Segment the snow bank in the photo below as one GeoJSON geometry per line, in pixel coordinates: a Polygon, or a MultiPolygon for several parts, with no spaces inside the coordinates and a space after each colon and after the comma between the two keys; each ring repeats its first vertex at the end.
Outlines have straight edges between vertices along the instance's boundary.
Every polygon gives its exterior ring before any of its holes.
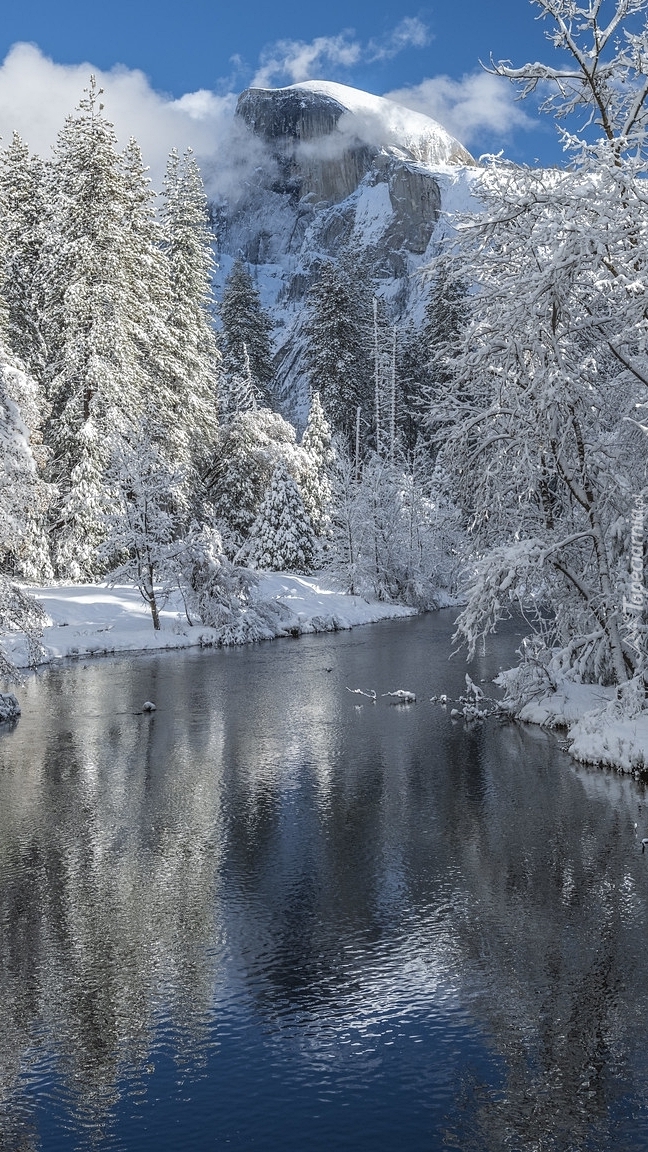
{"type": "MultiPolygon", "coordinates": [[[[189,626],[179,594],[169,598],[160,613],[161,630],[154,631],[149,610],[134,587],[85,584],[27,588],[44,606],[49,622],[44,630],[42,663],[71,658],[199,647],[219,646],[224,643],[241,642],[232,638],[232,629],[209,628],[199,624],[189,626]]],[[[257,593],[258,605],[276,609],[264,614],[265,625],[260,632],[240,631],[241,638],[268,638],[343,629],[384,619],[415,614],[415,610],[398,605],[367,601],[361,597],[346,595],[328,578],[272,573],[261,577],[257,593]]],[[[2,646],[9,658],[20,668],[28,667],[27,645],[23,635],[2,637],[2,646]]]]}
{"type": "Polygon", "coordinates": [[[638,695],[631,683],[620,695],[615,688],[575,683],[566,679],[561,681],[555,691],[548,692],[513,712],[519,720],[554,728],[565,728],[569,752],[577,761],[613,768],[628,773],[645,771],[648,766],[648,715],[643,694],[638,695]]]}

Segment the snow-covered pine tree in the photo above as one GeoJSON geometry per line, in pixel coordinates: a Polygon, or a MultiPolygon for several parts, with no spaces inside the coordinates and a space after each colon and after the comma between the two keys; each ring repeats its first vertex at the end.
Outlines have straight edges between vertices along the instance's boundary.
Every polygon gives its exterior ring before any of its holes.
{"type": "Polygon", "coordinates": [[[301,445],[307,456],[305,466],[300,475],[300,490],[305,507],[317,536],[322,537],[326,535],[330,520],[331,496],[331,481],[330,476],[334,458],[331,430],[323,410],[319,394],[315,392],[312,397],[307,424],[302,437],[301,445]]]}
{"type": "Polygon", "coordinates": [[[187,426],[188,414],[174,386],[184,368],[178,357],[176,334],[169,322],[173,309],[169,263],[163,251],[163,230],[157,219],[155,205],[156,194],[152,190],[138,143],[132,137],[121,158],[125,190],[123,225],[128,241],[128,284],[133,300],[131,314],[133,346],[141,367],[143,393],[140,400],[143,411],[155,412],[155,425],[164,441],[166,454],[182,465],[188,461],[191,427],[187,426]]]}
{"type": "Polygon", "coordinates": [[[410,321],[402,333],[399,341],[398,378],[401,400],[397,416],[400,439],[406,459],[412,459],[422,441],[426,439],[423,420],[431,379],[430,350],[427,340],[420,329],[410,321]]]}
{"type": "Polygon", "coordinates": [[[253,380],[247,348],[243,344],[243,366],[241,371],[223,371],[220,381],[219,392],[219,413],[221,420],[226,421],[230,419],[238,413],[249,410],[254,410],[261,406],[262,393],[253,380]]]}
{"type": "Polygon", "coordinates": [[[63,493],[53,527],[54,542],[53,557],[56,572],[76,582],[88,581],[105,572],[101,557],[101,547],[105,538],[105,517],[108,505],[106,486],[106,440],[100,448],[96,445],[100,434],[91,415],[80,427],[75,439],[76,461],[71,470],[68,482],[62,485],[63,493]]]}
{"type": "Polygon", "coordinates": [[[464,277],[453,260],[440,253],[436,259],[420,337],[422,347],[427,358],[427,371],[425,392],[421,397],[425,440],[433,442],[439,427],[436,411],[438,397],[452,390],[458,400],[469,402],[469,385],[455,374],[455,361],[461,352],[463,336],[470,317],[470,300],[464,277]]]}
{"type": "Polygon", "coordinates": [[[164,250],[169,262],[171,301],[170,325],[175,342],[176,376],[172,385],[189,437],[194,465],[201,472],[215,440],[218,423],[218,390],[220,371],[220,358],[212,318],[212,277],[214,262],[208,206],[201,175],[193,153],[190,148],[181,159],[175,150],[170,155],[165,179],[161,215],[164,233],[164,250]]]}
{"type": "Polygon", "coordinates": [[[397,329],[389,321],[384,300],[374,295],[372,302],[372,335],[371,362],[373,381],[372,413],[373,435],[370,442],[376,452],[393,460],[398,453],[398,419],[401,407],[400,385],[398,369],[397,329]]]}
{"type": "Polygon", "coordinates": [[[422,343],[430,365],[432,384],[446,385],[452,378],[453,362],[462,345],[462,335],[470,317],[469,295],[465,282],[458,274],[451,261],[441,254],[436,260],[421,332],[422,343]]]}
{"type": "Polygon", "coordinates": [[[312,568],[315,554],[315,534],[297,485],[284,464],[280,462],[276,467],[254,523],[246,549],[246,554],[253,567],[278,571],[291,570],[306,572],[312,568]]]}
{"type": "Polygon", "coordinates": [[[43,528],[43,521],[50,493],[38,474],[36,456],[39,446],[39,418],[37,385],[7,353],[0,342],[0,571],[24,578],[36,580],[50,577],[52,573],[43,528]]]}
{"type": "Polygon", "coordinates": [[[42,381],[45,360],[45,347],[40,328],[37,301],[37,271],[43,239],[44,220],[46,215],[44,170],[42,162],[38,158],[30,156],[29,150],[18,134],[14,132],[11,144],[0,152],[0,203],[3,235],[2,240],[3,255],[0,294],[6,303],[7,313],[7,337],[9,347],[36,380],[42,381]]]}
{"type": "MultiPolygon", "coordinates": [[[[44,486],[38,478],[30,441],[30,433],[17,401],[18,396],[27,397],[36,387],[15,364],[0,345],[0,635],[23,631],[27,638],[30,658],[36,660],[45,615],[39,604],[16,585],[11,577],[17,574],[30,576],[42,574],[36,571],[43,542],[37,531],[39,508],[43,508],[46,498],[44,486]]],[[[17,670],[0,645],[0,682],[17,678],[17,670]]],[[[0,694],[0,718],[5,719],[4,710],[7,699],[0,694]]],[[[46,559],[41,558],[42,568],[46,569],[46,559]]]]}
{"type": "Polygon", "coordinates": [[[271,407],[273,378],[274,374],[271,343],[272,321],[262,307],[259,293],[243,261],[239,258],[234,263],[224,286],[221,302],[218,309],[222,325],[221,344],[223,359],[223,371],[228,377],[246,379],[249,374],[259,406],[271,407]]]}
{"type": "Polygon", "coordinates": [[[372,356],[373,299],[369,288],[352,272],[347,261],[334,262],[323,263],[316,281],[310,292],[304,334],[306,343],[304,360],[312,391],[318,391],[334,432],[340,433],[351,451],[354,445],[357,407],[361,407],[365,420],[369,420],[374,412],[374,382],[372,356]]]}
{"type": "Polygon", "coordinates": [[[146,322],[141,299],[134,289],[133,230],[127,224],[132,208],[112,125],[105,117],[94,77],[75,114],[68,118],[57,140],[51,172],[51,207],[40,266],[45,312],[43,322],[48,354],[45,374],[51,408],[44,433],[50,452],[50,477],[59,487],[59,504],[52,519],[59,575],[91,578],[102,570],[94,552],[103,535],[103,477],[110,455],[110,437],[126,428],[142,407],[149,380],[142,362],[139,336],[146,322]],[[74,561],[76,540],[81,551],[74,561]]]}
{"type": "Polygon", "coordinates": [[[230,558],[235,558],[248,537],[275,467],[282,460],[294,477],[301,477],[307,463],[306,453],[296,442],[295,428],[277,413],[263,407],[238,413],[220,427],[212,464],[205,481],[207,495],[213,507],[226,555],[230,558]]]}

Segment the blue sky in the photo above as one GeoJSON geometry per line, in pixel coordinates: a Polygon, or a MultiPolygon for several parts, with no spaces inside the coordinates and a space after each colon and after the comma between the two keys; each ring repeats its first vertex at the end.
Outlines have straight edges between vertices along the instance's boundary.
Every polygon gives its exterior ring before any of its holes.
{"type": "Polygon", "coordinates": [[[525,0],[465,0],[404,9],[403,4],[332,0],[317,5],[299,0],[279,0],[275,4],[213,0],[112,0],[91,4],[77,0],[23,0],[5,7],[0,33],[0,131],[4,138],[15,127],[41,152],[55,125],[75,104],[89,66],[98,71],[107,91],[106,106],[122,133],[132,131],[151,154],[155,169],[157,149],[189,141],[192,125],[177,129],[181,140],[165,139],[182,117],[196,125],[198,151],[219,130],[220,118],[231,113],[233,95],[253,82],[276,86],[312,77],[335,80],[382,95],[390,94],[444,122],[474,153],[501,149],[515,160],[546,163],[560,161],[560,149],[551,123],[539,121],[533,107],[516,103],[507,82],[485,78],[478,63],[491,55],[518,63],[552,55],[532,5],[525,0]],[[125,126],[130,111],[134,125],[125,126]]]}

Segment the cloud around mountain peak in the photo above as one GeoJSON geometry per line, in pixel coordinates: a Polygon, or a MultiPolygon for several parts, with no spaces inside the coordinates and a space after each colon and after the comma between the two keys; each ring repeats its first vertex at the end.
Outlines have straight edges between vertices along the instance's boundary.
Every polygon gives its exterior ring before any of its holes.
{"type": "MultiPolygon", "coordinates": [[[[237,150],[237,140],[244,129],[235,116],[236,92],[201,89],[176,98],[154,89],[145,73],[118,65],[105,72],[90,63],[60,64],[45,56],[35,44],[20,43],[13,46],[0,66],[0,134],[6,144],[17,130],[32,150],[47,157],[65,118],[74,111],[92,74],[105,92],[106,114],[113,123],[122,147],[132,135],[139,141],[155,187],[160,189],[168,150],[192,147],[202,161],[210,184],[226,197],[231,184],[242,179],[242,169],[258,163],[254,145],[246,135],[245,156],[238,155],[233,165],[228,157],[237,150]]],[[[457,80],[446,76],[434,77],[415,85],[386,93],[389,100],[435,120],[465,146],[479,145],[481,132],[487,131],[505,140],[514,128],[526,128],[533,123],[514,100],[508,84],[480,71],[457,80]]],[[[407,16],[384,38],[363,44],[347,31],[335,37],[318,37],[310,43],[284,40],[265,50],[254,78],[255,86],[269,86],[271,81],[308,82],[313,73],[346,73],[358,62],[383,59],[409,47],[420,47],[429,40],[429,31],[419,19],[407,16]]],[[[370,135],[375,113],[368,107],[362,112],[370,135]]],[[[363,94],[366,103],[376,98],[363,94]]]]}

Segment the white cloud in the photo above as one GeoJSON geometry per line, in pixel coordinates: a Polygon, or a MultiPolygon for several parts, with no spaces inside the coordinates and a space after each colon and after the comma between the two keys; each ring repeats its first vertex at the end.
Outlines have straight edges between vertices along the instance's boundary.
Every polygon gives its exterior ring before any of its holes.
{"type": "Polygon", "coordinates": [[[530,129],[538,127],[537,122],[529,116],[515,100],[513,89],[507,81],[483,71],[464,75],[460,81],[443,75],[428,79],[417,85],[384,93],[387,98],[433,118],[462,143],[468,146],[479,143],[484,131],[506,140],[515,128],[530,129]]]}
{"type": "Polygon", "coordinates": [[[260,66],[252,81],[254,87],[271,87],[278,81],[297,83],[310,79],[332,67],[350,68],[360,60],[363,50],[360,43],[353,39],[351,31],[346,31],[334,37],[318,37],[309,43],[295,40],[280,40],[261,53],[260,66]]]}
{"type": "Polygon", "coordinates": [[[259,68],[252,81],[252,87],[270,87],[276,84],[297,83],[349,68],[363,61],[374,62],[392,58],[405,49],[413,47],[423,47],[430,41],[430,33],[426,26],[417,17],[405,17],[387,36],[380,40],[371,39],[366,45],[357,39],[352,30],[346,30],[334,37],[317,37],[310,42],[288,39],[283,39],[268,47],[261,55],[259,68]]]}
{"type": "Polygon", "coordinates": [[[412,47],[421,48],[426,46],[431,41],[431,35],[426,25],[419,19],[415,17],[405,17],[383,41],[372,40],[367,47],[367,53],[370,61],[378,61],[392,58],[403,50],[412,47]]]}
{"type": "Polygon", "coordinates": [[[9,141],[14,130],[19,132],[32,151],[47,156],[66,117],[74,112],[93,73],[104,92],[103,101],[107,118],[113,122],[121,147],[133,135],[141,145],[155,187],[160,187],[168,153],[173,146],[182,151],[191,146],[199,157],[212,157],[223,150],[223,143],[234,132],[232,117],[236,100],[233,94],[222,96],[202,90],[175,100],[153,90],[146,76],[140,71],[116,67],[105,73],[89,64],[60,65],[47,58],[33,45],[21,43],[13,47],[0,67],[0,135],[5,142],[9,141]]]}
{"type": "MultiPolygon", "coordinates": [[[[122,147],[132,135],[139,141],[155,188],[160,188],[169,149],[194,148],[212,195],[233,196],[265,156],[262,144],[234,114],[236,95],[202,89],[175,99],[154,90],[144,73],[118,66],[105,73],[88,63],[61,66],[44,56],[34,44],[16,44],[0,66],[0,135],[6,143],[16,129],[34,152],[47,156],[66,117],[73,113],[93,73],[104,92],[105,115],[113,122],[122,147]]],[[[532,128],[536,123],[523,111],[506,82],[480,71],[455,80],[443,75],[387,94],[390,99],[433,117],[468,147],[486,133],[505,139],[514,128],[532,128]]],[[[262,56],[253,84],[298,83],[315,75],[349,69],[361,62],[386,58],[407,47],[420,47],[429,40],[428,30],[417,18],[405,17],[384,40],[361,43],[350,30],[333,37],[318,37],[309,43],[288,39],[271,46],[262,56]]],[[[243,64],[234,60],[237,70],[243,64]]]]}

